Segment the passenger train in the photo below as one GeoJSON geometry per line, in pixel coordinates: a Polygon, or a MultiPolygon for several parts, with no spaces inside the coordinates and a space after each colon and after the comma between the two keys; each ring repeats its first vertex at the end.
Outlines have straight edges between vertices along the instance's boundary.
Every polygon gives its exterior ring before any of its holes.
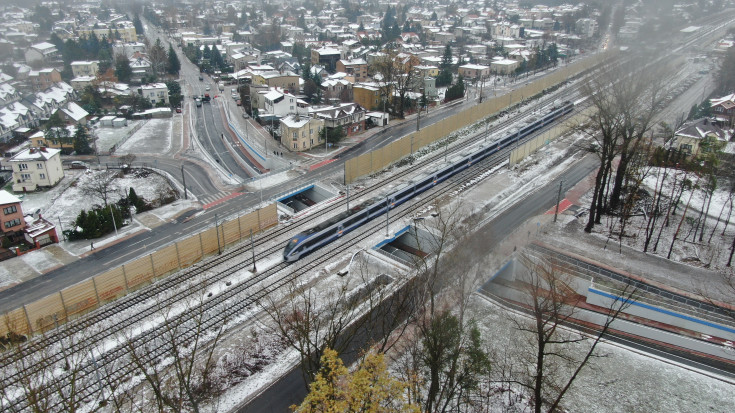
{"type": "Polygon", "coordinates": [[[463,170],[551,123],[572,111],[574,106],[572,102],[567,101],[553,106],[552,110],[534,122],[522,127],[518,130],[513,130],[503,138],[489,144],[482,144],[475,148],[469,149],[453,157],[433,172],[421,175],[406,183],[400,185],[389,193],[372,198],[312,228],[293,237],[286,246],[283,253],[284,261],[293,262],[321,247],[330,243],[374,218],[381,215],[463,170]]]}

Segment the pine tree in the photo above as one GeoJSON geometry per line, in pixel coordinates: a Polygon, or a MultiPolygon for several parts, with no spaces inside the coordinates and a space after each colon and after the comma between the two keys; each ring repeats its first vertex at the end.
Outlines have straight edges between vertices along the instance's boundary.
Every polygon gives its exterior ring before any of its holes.
{"type": "Polygon", "coordinates": [[[171,44],[169,44],[168,56],[167,73],[174,75],[178,75],[181,69],[181,65],[177,55],[171,44]]]}
{"type": "Polygon", "coordinates": [[[128,57],[124,54],[118,54],[115,60],[115,75],[120,82],[126,83],[130,81],[132,74],[132,69],[130,66],[130,61],[128,57]]]}
{"type": "Polygon", "coordinates": [[[78,154],[91,154],[93,151],[90,145],[88,132],[86,128],[82,124],[77,124],[76,132],[73,137],[73,141],[74,151],[78,154]]]}

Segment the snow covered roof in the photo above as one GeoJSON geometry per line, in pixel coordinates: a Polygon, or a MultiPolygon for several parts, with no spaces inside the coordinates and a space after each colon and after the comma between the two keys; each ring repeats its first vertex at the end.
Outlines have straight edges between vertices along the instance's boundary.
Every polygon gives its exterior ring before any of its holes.
{"type": "Polygon", "coordinates": [[[41,147],[43,148],[35,148],[31,147],[23,150],[14,156],[9,160],[10,162],[33,161],[40,161],[38,160],[46,161],[53,157],[56,154],[60,153],[60,149],[41,147]]]}
{"type": "Polygon", "coordinates": [[[44,53],[51,53],[56,51],[56,46],[48,42],[40,42],[42,43],[35,44],[31,46],[31,47],[36,49],[44,53]]]}
{"type": "Polygon", "coordinates": [[[43,218],[39,217],[28,225],[24,230],[27,235],[33,239],[46,233],[54,229],[55,225],[43,218]]]}
{"type": "Polygon", "coordinates": [[[726,109],[728,109],[734,106],[735,106],[735,93],[733,94],[728,95],[718,98],[710,99],[710,103],[712,107],[717,106],[722,106],[726,109]]]}
{"type": "Polygon", "coordinates": [[[280,122],[289,128],[300,128],[309,123],[310,118],[296,115],[288,116],[280,120],[280,122]]]}
{"type": "Polygon", "coordinates": [[[5,83],[10,81],[13,80],[13,77],[5,73],[1,72],[0,73],[0,83],[5,83]]]}
{"type": "Polygon", "coordinates": [[[144,90],[151,90],[166,89],[167,87],[165,83],[153,83],[149,84],[143,85],[140,87],[144,90]]]}
{"type": "Polygon", "coordinates": [[[4,190],[0,190],[0,205],[5,205],[15,203],[19,203],[20,201],[21,200],[12,194],[4,190]]]}
{"type": "Polygon", "coordinates": [[[90,114],[77,104],[73,102],[69,102],[66,108],[61,109],[65,114],[75,121],[80,121],[90,114]]]}
{"type": "Polygon", "coordinates": [[[715,125],[707,118],[703,118],[686,123],[676,131],[675,135],[678,137],[687,137],[700,140],[705,138],[708,136],[712,136],[721,141],[728,141],[728,133],[716,125],[715,125]]]}
{"type": "Polygon", "coordinates": [[[489,69],[489,67],[487,66],[475,64],[466,64],[459,67],[461,68],[473,70],[482,70],[489,69]]]}

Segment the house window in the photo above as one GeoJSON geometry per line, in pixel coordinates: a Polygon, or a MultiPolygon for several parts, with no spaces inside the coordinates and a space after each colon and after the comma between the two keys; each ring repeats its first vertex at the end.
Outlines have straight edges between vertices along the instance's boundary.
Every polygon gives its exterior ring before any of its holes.
{"type": "Polygon", "coordinates": [[[43,169],[43,164],[41,163],[37,163],[37,169],[43,169]]]}
{"type": "Polygon", "coordinates": [[[295,141],[298,137],[298,132],[293,132],[293,138],[295,141]]]}
{"type": "Polygon", "coordinates": [[[295,141],[293,144],[293,149],[297,149],[297,144],[295,141]]]}
{"type": "Polygon", "coordinates": [[[20,163],[22,164],[19,164],[19,170],[26,170],[28,169],[28,165],[24,163],[20,163]]]}
{"type": "Polygon", "coordinates": [[[21,174],[21,179],[25,181],[31,179],[31,175],[29,174],[21,174]]]}
{"type": "Polygon", "coordinates": [[[3,209],[4,214],[7,215],[17,212],[17,208],[14,204],[10,206],[3,209]]]}
{"type": "Polygon", "coordinates": [[[306,148],[306,142],[303,142],[302,145],[303,148],[306,148]]]}
{"type": "Polygon", "coordinates": [[[313,147],[314,142],[313,138],[311,139],[310,140],[310,145],[312,145],[313,147]]]}
{"type": "Polygon", "coordinates": [[[44,173],[40,173],[40,179],[46,179],[46,177],[44,173]]]}
{"type": "Polygon", "coordinates": [[[15,226],[20,225],[21,222],[20,219],[16,218],[15,220],[9,221],[5,223],[5,228],[10,228],[15,226]]]}
{"type": "Polygon", "coordinates": [[[693,152],[692,151],[692,145],[688,144],[682,144],[680,147],[682,151],[689,153],[693,152]]]}
{"type": "Polygon", "coordinates": [[[313,135],[313,128],[309,128],[311,129],[309,131],[310,135],[313,135]]]}

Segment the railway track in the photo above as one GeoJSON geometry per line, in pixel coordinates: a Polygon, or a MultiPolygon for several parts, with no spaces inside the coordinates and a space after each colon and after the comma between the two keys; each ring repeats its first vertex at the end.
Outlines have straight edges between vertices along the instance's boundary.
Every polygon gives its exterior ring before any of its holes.
{"type": "MultiPolygon", "coordinates": [[[[11,353],[9,357],[3,357],[0,363],[5,371],[12,370],[19,356],[41,351],[75,335],[84,332],[84,340],[64,350],[68,352],[79,351],[89,348],[90,344],[104,341],[119,334],[131,326],[155,315],[162,305],[174,305],[188,297],[201,293],[206,288],[253,264],[248,249],[236,248],[164,279],[133,294],[127,296],[82,318],[72,321],[62,329],[56,329],[51,333],[29,342],[22,353],[11,353]],[[87,334],[94,327],[172,289],[177,290],[158,306],[145,306],[127,318],[126,322],[112,328],[100,328],[95,332],[87,334]],[[227,271],[216,271],[209,284],[189,284],[189,288],[176,289],[191,278],[217,269],[219,265],[227,265],[227,271]]],[[[305,227],[310,217],[306,215],[294,221],[294,225],[279,228],[258,238],[258,246],[270,243],[276,244],[261,251],[255,257],[256,261],[280,251],[284,245],[278,239],[305,227]]],[[[12,386],[21,377],[49,368],[62,361],[65,357],[62,352],[57,352],[28,368],[14,372],[0,381],[1,386],[12,386]]],[[[285,263],[256,276],[214,300],[208,301],[206,311],[210,311],[219,303],[226,302],[234,296],[263,281],[286,267],[285,263]]],[[[251,294],[249,299],[242,300],[229,308],[241,310],[267,293],[274,290],[294,276],[278,278],[260,292],[251,294]]],[[[397,172],[391,179],[400,179],[447,156],[443,153],[436,153],[426,157],[409,169],[397,172]]],[[[350,242],[341,241],[339,249],[317,260],[312,259],[307,266],[302,266],[297,277],[354,245],[358,241],[350,242]]],[[[511,148],[507,148],[474,167],[452,178],[449,182],[455,182],[470,171],[477,175],[477,166],[506,157],[511,148]]],[[[144,334],[136,338],[135,344],[160,340],[160,334],[144,334]]],[[[103,354],[101,360],[107,363],[113,363],[121,358],[119,350],[103,354]]],[[[471,144],[488,139],[489,131],[476,134],[462,143],[471,144]]],[[[222,311],[219,316],[208,320],[208,327],[221,323],[231,311],[222,311]]],[[[324,208],[321,212],[330,213],[344,207],[345,199],[324,208]]],[[[378,182],[361,191],[361,196],[379,191],[384,185],[378,182]]],[[[518,121],[517,117],[501,121],[493,130],[506,128],[518,121]]],[[[96,371],[88,365],[84,370],[86,375],[92,378],[96,371]]],[[[370,232],[376,224],[372,223],[363,228],[370,232]]],[[[454,147],[452,154],[465,149],[454,147]]],[[[121,372],[130,373],[131,369],[122,369],[121,372]]],[[[445,183],[444,188],[456,186],[445,183]]],[[[63,374],[57,381],[64,381],[63,374]]],[[[162,346],[160,354],[165,353],[162,346]]]]}

